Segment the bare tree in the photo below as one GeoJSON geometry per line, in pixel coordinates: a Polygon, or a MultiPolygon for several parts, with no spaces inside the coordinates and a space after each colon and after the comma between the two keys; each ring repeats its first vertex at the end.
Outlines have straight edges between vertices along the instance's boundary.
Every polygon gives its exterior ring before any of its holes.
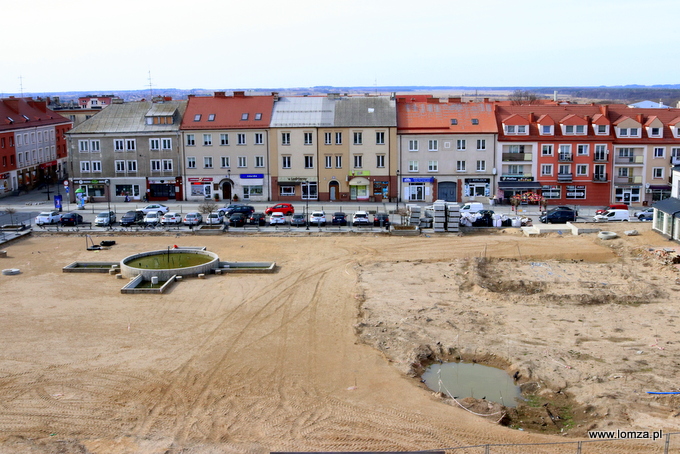
{"type": "Polygon", "coordinates": [[[533,92],[526,90],[519,89],[514,91],[510,96],[509,94],[509,99],[513,105],[530,105],[534,103],[538,100],[538,96],[533,92]]]}
{"type": "Polygon", "coordinates": [[[211,200],[207,200],[202,203],[198,206],[199,211],[203,214],[208,214],[217,210],[218,206],[219,205],[215,202],[211,200]]]}
{"type": "Polygon", "coordinates": [[[7,207],[4,211],[8,214],[10,215],[10,224],[13,225],[14,225],[13,215],[16,214],[17,210],[15,208],[11,207],[7,207]]]}

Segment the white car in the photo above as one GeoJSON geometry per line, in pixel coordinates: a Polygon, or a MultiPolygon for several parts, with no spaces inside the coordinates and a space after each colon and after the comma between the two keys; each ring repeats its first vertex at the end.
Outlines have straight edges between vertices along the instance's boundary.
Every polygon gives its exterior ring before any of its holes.
{"type": "Polygon", "coordinates": [[[326,224],[326,216],[324,211],[313,211],[310,216],[309,221],[309,225],[312,226],[325,226],[326,224]]]}
{"type": "Polygon", "coordinates": [[[51,224],[55,224],[61,221],[61,216],[58,211],[52,211],[48,212],[41,212],[35,219],[35,223],[38,225],[51,224]]]}
{"type": "Polygon", "coordinates": [[[156,211],[152,211],[147,213],[144,218],[143,223],[147,225],[157,225],[160,221],[162,215],[160,212],[156,211]]]}
{"type": "Polygon", "coordinates": [[[160,221],[161,225],[178,225],[182,223],[182,218],[181,214],[174,212],[168,212],[163,215],[160,221]]]}
{"type": "Polygon", "coordinates": [[[169,209],[168,207],[162,204],[150,204],[141,209],[145,214],[153,211],[156,212],[166,213],[170,210],[169,209]]]}
{"type": "Polygon", "coordinates": [[[219,212],[215,212],[211,213],[206,216],[205,223],[209,225],[218,225],[223,223],[224,221],[223,215],[219,212]]]}
{"type": "Polygon", "coordinates": [[[352,222],[353,226],[367,225],[371,225],[371,221],[369,219],[368,213],[365,211],[358,211],[354,213],[352,222]]]}
{"type": "Polygon", "coordinates": [[[202,216],[200,213],[196,212],[191,212],[186,214],[183,221],[185,225],[190,226],[199,225],[202,221],[202,216]]]}
{"type": "Polygon", "coordinates": [[[270,217],[269,222],[270,225],[284,225],[286,224],[286,220],[285,216],[283,212],[273,212],[270,217]]]}

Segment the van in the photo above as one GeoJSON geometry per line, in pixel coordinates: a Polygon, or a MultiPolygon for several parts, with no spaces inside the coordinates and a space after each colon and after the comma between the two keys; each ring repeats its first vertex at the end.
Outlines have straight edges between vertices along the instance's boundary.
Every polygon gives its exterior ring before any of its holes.
{"type": "Polygon", "coordinates": [[[479,202],[470,202],[463,205],[460,210],[460,213],[476,213],[484,209],[483,204],[479,202]]]}
{"type": "Polygon", "coordinates": [[[611,209],[606,211],[602,214],[596,215],[593,218],[595,222],[624,221],[629,221],[629,211],[626,209],[611,209]]]}

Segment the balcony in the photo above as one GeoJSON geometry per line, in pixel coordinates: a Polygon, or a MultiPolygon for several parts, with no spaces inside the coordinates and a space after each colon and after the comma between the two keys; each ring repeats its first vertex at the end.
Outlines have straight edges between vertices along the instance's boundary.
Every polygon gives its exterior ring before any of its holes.
{"type": "Polygon", "coordinates": [[[571,153],[558,153],[558,161],[561,162],[572,162],[573,160],[573,154],[571,153]]]}
{"type": "Polygon", "coordinates": [[[642,182],[642,176],[630,176],[626,177],[622,176],[617,176],[614,180],[615,185],[616,184],[641,184],[642,182]]]}
{"type": "Polygon", "coordinates": [[[594,157],[594,161],[597,162],[608,162],[608,158],[609,154],[608,152],[595,152],[594,157]]]}
{"type": "Polygon", "coordinates": [[[563,174],[558,174],[558,182],[571,182],[573,179],[573,174],[569,173],[570,174],[561,173],[563,174]]]}
{"type": "Polygon", "coordinates": [[[518,161],[531,161],[532,159],[532,153],[502,153],[502,160],[505,161],[515,162],[518,161]]]}
{"type": "Polygon", "coordinates": [[[637,156],[617,156],[615,159],[615,164],[643,164],[644,158],[641,154],[637,156]]]}
{"type": "Polygon", "coordinates": [[[601,174],[597,173],[593,175],[593,182],[605,183],[609,181],[609,177],[607,173],[601,174]]]}

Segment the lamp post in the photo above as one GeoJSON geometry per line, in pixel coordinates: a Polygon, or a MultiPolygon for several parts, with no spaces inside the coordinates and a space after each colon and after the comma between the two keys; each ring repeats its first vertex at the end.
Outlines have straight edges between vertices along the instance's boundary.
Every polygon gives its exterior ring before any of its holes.
{"type": "Polygon", "coordinates": [[[232,198],[233,200],[232,188],[233,190],[233,185],[232,185],[230,176],[231,170],[229,169],[227,169],[227,176],[229,181],[228,182],[230,189],[229,194],[230,192],[230,198],[229,203],[231,203],[232,198]]]}
{"type": "Polygon", "coordinates": [[[401,185],[400,177],[400,173],[399,169],[396,170],[397,180],[397,184],[398,188],[397,199],[396,211],[399,211],[399,199],[401,191],[400,187],[401,185]]]}
{"type": "Polygon", "coordinates": [[[306,202],[306,230],[309,230],[309,209],[308,211],[309,205],[309,182],[307,179],[306,186],[307,193],[306,202]]]}

